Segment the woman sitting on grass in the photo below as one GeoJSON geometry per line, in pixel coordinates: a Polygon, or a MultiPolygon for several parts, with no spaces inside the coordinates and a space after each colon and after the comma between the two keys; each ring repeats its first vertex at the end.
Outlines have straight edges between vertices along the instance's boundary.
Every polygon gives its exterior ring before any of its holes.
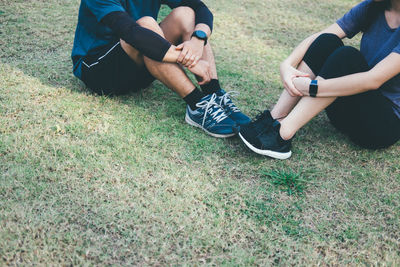
{"type": "Polygon", "coordinates": [[[320,112],[325,109],[332,124],[340,131],[348,136],[355,143],[362,147],[372,149],[385,148],[397,142],[400,136],[400,0],[366,0],[357,5],[334,24],[323,31],[309,37],[303,41],[281,65],[281,77],[285,88],[278,102],[270,113],[267,109],[255,121],[246,126],[241,128],[239,135],[245,144],[256,153],[280,159],[285,159],[291,156],[291,141],[296,132],[320,112]],[[344,46],[341,40],[346,37],[351,38],[362,30],[361,51],[349,46],[344,46]]]}

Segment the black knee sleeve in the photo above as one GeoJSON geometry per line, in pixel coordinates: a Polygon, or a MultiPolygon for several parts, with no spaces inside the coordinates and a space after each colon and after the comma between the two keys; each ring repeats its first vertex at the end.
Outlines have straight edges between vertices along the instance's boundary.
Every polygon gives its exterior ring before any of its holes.
{"type": "Polygon", "coordinates": [[[325,62],[330,55],[336,50],[344,45],[341,39],[337,35],[325,33],[320,35],[311,45],[305,55],[303,61],[308,65],[315,75],[319,74],[325,62]]]}

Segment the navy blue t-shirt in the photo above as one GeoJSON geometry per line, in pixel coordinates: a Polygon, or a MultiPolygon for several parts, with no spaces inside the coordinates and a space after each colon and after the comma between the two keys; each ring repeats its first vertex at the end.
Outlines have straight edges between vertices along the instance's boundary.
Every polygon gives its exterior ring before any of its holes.
{"type": "MultiPolygon", "coordinates": [[[[384,11],[383,10],[363,34],[361,42],[360,50],[366,59],[370,67],[372,68],[391,53],[400,53],[400,28],[394,29],[390,28],[387,22],[384,11]]],[[[374,0],[367,0],[362,2],[353,8],[340,19],[337,22],[346,34],[348,38],[352,38],[361,31],[368,22],[366,20],[366,15],[368,7],[374,0]]],[[[392,101],[394,110],[398,117],[400,118],[400,75],[398,75],[385,83],[380,89],[383,95],[392,101]]]]}
{"type": "Polygon", "coordinates": [[[81,78],[81,67],[82,57],[95,54],[100,51],[119,42],[119,38],[112,33],[111,29],[100,22],[105,16],[112,12],[118,11],[127,12],[135,21],[145,16],[152,16],[155,20],[157,19],[161,4],[167,4],[170,8],[174,8],[180,5],[183,0],[82,0],[79,11],[78,22],[75,34],[75,39],[72,54],[72,58],[74,66],[73,71],[76,77],[81,78]]]}

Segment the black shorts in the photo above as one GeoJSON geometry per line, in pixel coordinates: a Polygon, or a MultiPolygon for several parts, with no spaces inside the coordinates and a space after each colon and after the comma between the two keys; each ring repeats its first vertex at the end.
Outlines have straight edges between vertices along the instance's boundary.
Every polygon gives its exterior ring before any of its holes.
{"type": "Polygon", "coordinates": [[[100,95],[120,95],[138,91],[149,86],[154,80],[154,78],[144,66],[139,66],[127,55],[118,41],[118,43],[93,55],[84,57],[82,63],[82,80],[89,89],[100,95]]]}

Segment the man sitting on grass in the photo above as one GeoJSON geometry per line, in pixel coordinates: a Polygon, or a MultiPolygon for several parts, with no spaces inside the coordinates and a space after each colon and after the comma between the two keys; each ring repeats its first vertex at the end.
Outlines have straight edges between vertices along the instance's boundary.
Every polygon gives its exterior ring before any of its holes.
{"type": "Polygon", "coordinates": [[[235,106],[230,97],[220,86],[218,79],[213,53],[208,39],[211,35],[213,24],[213,15],[201,0],[82,0],[81,3],[72,54],[74,74],[85,83],[87,87],[98,94],[117,95],[139,90],[148,87],[155,78],[180,95],[187,104],[185,121],[191,125],[201,128],[212,136],[224,138],[235,135],[238,126],[250,122],[250,119],[235,106]],[[174,10],[159,24],[156,21],[161,4],[166,4],[174,10]],[[183,66],[196,75],[202,90],[198,89],[184,73],[183,66]]]}

